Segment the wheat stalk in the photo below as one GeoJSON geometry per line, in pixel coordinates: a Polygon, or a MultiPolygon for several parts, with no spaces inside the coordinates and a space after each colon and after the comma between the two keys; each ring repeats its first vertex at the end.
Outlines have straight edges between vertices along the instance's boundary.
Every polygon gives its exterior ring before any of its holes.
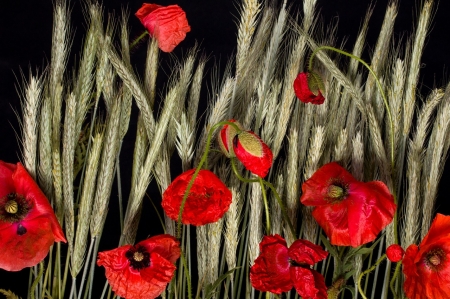
{"type": "Polygon", "coordinates": [[[42,77],[38,78],[31,76],[25,89],[22,101],[22,113],[23,117],[22,124],[22,141],[21,139],[24,166],[32,177],[36,180],[37,154],[38,135],[39,115],[39,107],[41,100],[43,81],[42,77]]]}

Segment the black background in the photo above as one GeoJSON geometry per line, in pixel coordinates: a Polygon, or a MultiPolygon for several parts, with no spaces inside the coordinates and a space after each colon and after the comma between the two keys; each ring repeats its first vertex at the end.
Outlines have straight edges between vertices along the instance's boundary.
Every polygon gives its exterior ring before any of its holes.
{"type": "MultiPolygon", "coordinates": [[[[50,59],[53,5],[51,0],[0,0],[0,151],[0,159],[14,164],[20,159],[19,144],[15,134],[19,132],[19,125],[14,111],[20,111],[20,104],[16,89],[19,85],[22,71],[28,79],[30,68],[34,74],[41,73],[50,59]]],[[[223,67],[235,50],[238,18],[238,0],[180,0],[178,1],[157,1],[160,5],[179,4],[186,12],[191,29],[186,38],[171,54],[161,53],[162,65],[169,60],[171,55],[182,57],[196,41],[200,43],[204,53],[214,58],[206,65],[210,68],[215,61],[220,61],[223,67]]],[[[450,28],[450,3],[444,0],[439,3],[433,18],[431,32],[427,39],[420,79],[422,85],[421,92],[426,96],[431,88],[444,86],[448,79],[448,66],[450,62],[450,45],[448,41],[450,28]]],[[[345,40],[344,50],[351,50],[366,11],[371,2],[362,0],[318,0],[317,5],[325,25],[338,22],[338,44],[345,40]]],[[[401,0],[399,13],[394,28],[396,40],[407,38],[413,30],[413,24],[418,18],[419,0],[401,0]]],[[[72,11],[71,26],[75,31],[68,71],[72,70],[75,55],[78,60],[82,40],[86,27],[81,2],[72,0],[70,4],[72,11]]],[[[143,27],[134,15],[143,2],[135,0],[129,1],[103,0],[105,12],[114,12],[119,16],[122,8],[127,8],[130,13],[129,25],[131,39],[143,33],[143,27]]],[[[388,0],[380,0],[375,3],[375,8],[369,24],[368,43],[364,56],[367,61],[375,44],[384,15],[388,0]]],[[[0,288],[12,289],[19,295],[25,297],[24,283],[29,275],[10,273],[0,270],[0,288]],[[21,287],[12,282],[22,280],[21,287]]],[[[446,203],[450,190],[449,182],[450,174],[450,164],[448,163],[441,181],[436,210],[445,214],[450,214],[450,209],[446,203]]],[[[132,64],[138,68],[143,62],[142,58],[145,46],[132,57],[132,64]]],[[[300,10],[302,1],[298,0],[288,2],[293,12],[300,10]]],[[[125,148],[121,155],[131,155],[131,148],[125,148]]],[[[117,240],[105,245],[113,248],[117,240]]],[[[153,233],[158,233],[159,224],[153,233]]],[[[148,235],[147,231],[141,235],[148,235]]]]}

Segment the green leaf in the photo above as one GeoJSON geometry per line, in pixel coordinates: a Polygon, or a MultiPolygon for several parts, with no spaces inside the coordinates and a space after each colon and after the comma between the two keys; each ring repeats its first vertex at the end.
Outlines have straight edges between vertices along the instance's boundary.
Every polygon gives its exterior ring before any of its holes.
{"type": "Polygon", "coordinates": [[[208,299],[212,298],[214,296],[215,290],[219,287],[222,282],[223,281],[229,277],[236,269],[240,268],[239,266],[228,271],[219,277],[217,279],[213,284],[209,284],[206,286],[205,293],[206,293],[205,298],[208,299]]]}
{"type": "Polygon", "coordinates": [[[334,258],[339,259],[339,255],[335,247],[331,245],[328,239],[322,234],[319,235],[320,239],[324,245],[325,247],[330,253],[334,258]]]}

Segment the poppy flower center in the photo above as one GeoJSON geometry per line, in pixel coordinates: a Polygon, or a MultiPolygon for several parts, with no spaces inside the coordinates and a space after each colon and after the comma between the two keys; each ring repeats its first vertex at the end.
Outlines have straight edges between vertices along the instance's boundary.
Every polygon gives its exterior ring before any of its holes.
{"type": "Polygon", "coordinates": [[[347,193],[346,188],[342,185],[338,183],[333,183],[335,184],[331,184],[328,188],[327,197],[330,201],[334,202],[335,201],[340,201],[344,199],[346,197],[347,193]]]}
{"type": "Polygon", "coordinates": [[[150,266],[150,255],[146,248],[142,246],[134,246],[127,251],[125,255],[129,261],[132,268],[136,270],[140,270],[142,269],[150,266]]]}
{"type": "Polygon", "coordinates": [[[19,221],[25,218],[31,208],[31,205],[25,197],[19,194],[15,193],[10,193],[0,199],[0,220],[5,222],[14,223],[19,221]]]}
{"type": "Polygon", "coordinates": [[[426,257],[425,261],[429,268],[433,270],[439,270],[440,266],[441,267],[445,257],[444,253],[442,249],[437,249],[430,251],[426,256],[426,257]]]}

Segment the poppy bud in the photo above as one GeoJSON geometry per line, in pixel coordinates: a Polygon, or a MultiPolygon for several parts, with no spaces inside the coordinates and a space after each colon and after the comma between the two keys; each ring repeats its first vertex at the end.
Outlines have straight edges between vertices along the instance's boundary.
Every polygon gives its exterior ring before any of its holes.
{"type": "Polygon", "coordinates": [[[273,159],[273,155],[270,149],[254,132],[250,131],[243,131],[234,137],[233,142],[233,149],[236,156],[244,166],[248,170],[253,173],[263,178],[266,176],[272,164],[273,159]]]}
{"type": "Polygon", "coordinates": [[[386,251],[387,258],[392,262],[398,262],[402,260],[405,253],[405,252],[401,246],[397,244],[393,244],[389,246],[386,251]]]}
{"type": "MultiPolygon", "coordinates": [[[[233,148],[233,139],[239,132],[235,127],[231,125],[225,124],[220,131],[218,138],[218,143],[222,151],[228,158],[235,157],[235,155],[232,148],[233,148]]],[[[233,119],[227,121],[235,123],[237,127],[241,130],[243,130],[243,128],[241,124],[235,120],[233,119]]]]}
{"type": "Polygon", "coordinates": [[[318,105],[322,104],[326,100],[320,91],[324,89],[320,78],[317,74],[303,72],[298,74],[298,75],[294,81],[294,85],[293,85],[295,93],[298,99],[304,103],[310,103],[318,105]]]}

